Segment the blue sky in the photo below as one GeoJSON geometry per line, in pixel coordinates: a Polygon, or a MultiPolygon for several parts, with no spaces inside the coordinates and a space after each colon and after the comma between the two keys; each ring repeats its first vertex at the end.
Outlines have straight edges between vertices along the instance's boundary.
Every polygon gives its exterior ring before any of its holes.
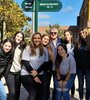
{"type": "MultiPolygon", "coordinates": [[[[48,26],[50,23],[50,25],[59,24],[61,26],[76,25],[77,23],[77,17],[79,14],[83,0],[60,0],[62,3],[62,9],[58,12],[39,12],[38,15],[38,19],[39,17],[38,22],[39,26],[48,26]]],[[[24,12],[26,16],[28,16],[32,18],[32,12],[24,12]]],[[[25,0],[15,0],[21,7],[21,3],[25,0]]]]}

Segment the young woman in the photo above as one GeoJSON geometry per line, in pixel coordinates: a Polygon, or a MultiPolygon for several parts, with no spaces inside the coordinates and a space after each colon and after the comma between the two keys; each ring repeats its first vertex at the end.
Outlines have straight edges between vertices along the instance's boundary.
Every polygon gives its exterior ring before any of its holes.
{"type": "Polygon", "coordinates": [[[90,40],[90,37],[86,31],[80,31],[78,43],[78,49],[75,55],[77,66],[77,73],[79,85],[78,90],[79,88],[79,96],[80,100],[83,100],[84,88],[83,89],[85,83],[86,89],[86,95],[85,100],[90,100],[90,77],[89,79],[90,75],[90,47],[89,49],[90,45],[90,42],[88,44],[88,40],[89,42],[90,40]]]}
{"type": "Polygon", "coordinates": [[[52,27],[50,30],[50,45],[52,48],[54,56],[53,66],[52,69],[53,81],[54,85],[53,83],[54,88],[52,94],[52,99],[55,100],[54,96],[55,98],[57,94],[58,95],[59,94],[54,93],[56,92],[57,85],[58,87],[58,82],[56,78],[55,71],[55,60],[57,52],[57,46],[58,44],[64,42],[62,40],[58,35],[58,29],[56,27],[52,27]]]}
{"type": "Polygon", "coordinates": [[[7,68],[8,67],[9,67],[10,62],[11,64],[12,55],[12,51],[11,53],[12,47],[12,43],[10,39],[5,39],[2,44],[1,48],[0,49],[0,100],[7,100],[7,96],[3,85],[1,81],[2,76],[3,76],[5,71],[7,68]]]}
{"type": "Polygon", "coordinates": [[[73,35],[71,31],[70,30],[66,30],[64,33],[64,40],[67,47],[67,51],[68,53],[73,55],[74,57],[74,44],[73,35]]]}
{"type": "MultiPolygon", "coordinates": [[[[70,30],[66,30],[64,33],[64,39],[67,49],[68,54],[70,54],[74,56],[74,51],[75,47],[74,43],[73,36],[72,32],[70,30]]],[[[75,83],[74,83],[71,89],[71,98],[73,99],[74,98],[75,90],[75,83]]]]}
{"type": "Polygon", "coordinates": [[[62,100],[62,98],[65,100],[70,100],[69,92],[73,84],[75,78],[76,70],[76,65],[75,60],[73,56],[67,53],[67,48],[65,44],[59,44],[57,48],[56,64],[56,72],[57,78],[59,85],[58,85],[56,93],[58,93],[58,94],[55,98],[55,100],[62,100]]]}
{"type": "Polygon", "coordinates": [[[19,100],[20,90],[20,84],[21,86],[20,82],[21,84],[20,79],[21,64],[21,58],[22,52],[25,46],[24,38],[24,34],[22,32],[18,32],[14,35],[13,42],[14,46],[13,47],[13,60],[11,66],[11,67],[8,72],[8,75],[4,78],[6,78],[7,85],[9,90],[8,100],[19,100]]]}
{"type": "Polygon", "coordinates": [[[48,66],[45,65],[44,67],[45,62],[49,61],[48,60],[48,53],[47,49],[43,47],[42,42],[42,38],[40,33],[39,32],[35,32],[37,33],[33,34],[31,42],[32,42],[31,44],[24,49],[22,56],[22,60],[23,66],[21,72],[21,81],[23,85],[26,89],[28,91],[29,95],[27,100],[43,100],[44,90],[43,76],[44,74],[42,70],[40,70],[48,66]]]}
{"type": "Polygon", "coordinates": [[[48,64],[47,68],[48,66],[47,70],[44,71],[44,93],[45,91],[44,96],[44,100],[49,100],[50,96],[50,84],[52,72],[52,68],[54,57],[52,49],[50,45],[50,36],[48,34],[44,34],[43,36],[42,34],[42,41],[43,45],[48,51],[49,59],[48,64]]]}

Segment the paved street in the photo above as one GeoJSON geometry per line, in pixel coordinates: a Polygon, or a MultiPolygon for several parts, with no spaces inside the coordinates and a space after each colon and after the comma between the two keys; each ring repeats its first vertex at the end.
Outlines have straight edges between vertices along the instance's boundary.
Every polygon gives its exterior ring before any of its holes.
{"type": "MultiPolygon", "coordinates": [[[[24,87],[22,85],[21,87],[20,100],[27,100],[28,94],[24,87]]],[[[79,100],[78,93],[78,81],[76,76],[75,83],[76,91],[75,92],[75,96],[74,100],[79,100]]],[[[52,94],[53,85],[53,81],[51,79],[51,86],[50,84],[51,90],[51,94],[52,94]]],[[[8,94],[8,89],[6,85],[5,88],[5,89],[8,94]]],[[[2,79],[3,83],[5,83],[5,81],[6,80],[2,79]]],[[[51,97],[52,97],[53,96],[51,96],[51,97]]],[[[50,100],[51,100],[51,99],[50,98],[50,100]]]]}

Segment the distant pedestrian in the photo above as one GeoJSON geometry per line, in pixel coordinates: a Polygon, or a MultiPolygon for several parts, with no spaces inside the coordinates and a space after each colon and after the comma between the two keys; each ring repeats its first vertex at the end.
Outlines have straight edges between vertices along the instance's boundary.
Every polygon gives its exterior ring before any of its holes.
{"type": "Polygon", "coordinates": [[[7,100],[7,96],[6,92],[4,88],[4,86],[1,81],[2,75],[3,77],[5,73],[4,73],[7,68],[8,68],[10,63],[11,63],[12,57],[12,41],[10,39],[6,39],[2,42],[2,46],[0,48],[0,100],[7,100]]]}

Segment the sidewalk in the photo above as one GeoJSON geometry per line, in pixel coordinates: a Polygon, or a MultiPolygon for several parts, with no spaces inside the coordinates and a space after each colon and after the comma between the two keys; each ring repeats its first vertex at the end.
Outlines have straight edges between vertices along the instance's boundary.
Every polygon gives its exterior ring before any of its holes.
{"type": "MultiPolygon", "coordinates": [[[[21,86],[20,99],[21,100],[27,100],[28,94],[24,87],[22,86],[21,86]]],[[[79,100],[79,97],[77,89],[78,89],[78,81],[76,76],[75,83],[75,96],[74,100],[79,100]]],[[[51,79],[51,85],[50,83],[51,91],[51,98],[52,96],[53,84],[53,79],[51,79]]],[[[8,89],[6,85],[5,87],[6,93],[8,93],[8,89]]],[[[4,85],[5,83],[5,79],[3,77],[2,81],[4,85]]],[[[51,99],[50,98],[50,100],[51,100],[51,99]]]]}
{"type": "MultiPolygon", "coordinates": [[[[77,89],[78,89],[78,80],[76,76],[75,83],[75,94],[74,98],[75,96],[74,100],[79,100],[79,97],[77,89]]],[[[53,78],[51,79],[51,83],[50,87],[53,88],[53,78]]]]}

